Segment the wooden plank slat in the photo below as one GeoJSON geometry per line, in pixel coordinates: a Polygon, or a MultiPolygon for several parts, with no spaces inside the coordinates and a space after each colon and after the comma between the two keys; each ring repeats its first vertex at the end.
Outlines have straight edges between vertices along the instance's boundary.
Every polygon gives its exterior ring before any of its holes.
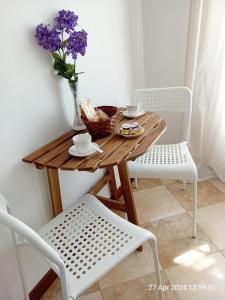
{"type": "Polygon", "coordinates": [[[55,147],[62,143],[66,140],[70,138],[79,132],[80,131],[71,130],[49,143],[39,149],[35,151],[23,158],[23,161],[28,163],[32,163],[38,158],[42,155],[44,154],[55,147]]]}
{"type": "MultiPolygon", "coordinates": [[[[103,153],[98,153],[94,155],[91,159],[83,161],[83,162],[78,168],[78,170],[83,171],[88,170],[96,170],[101,162],[103,160],[107,157],[110,156],[111,152],[112,152],[118,148],[123,142],[120,137],[116,137],[114,138],[113,139],[113,143],[105,143],[107,144],[102,147],[103,153]]],[[[63,167],[64,169],[64,166],[63,167]]]]}
{"type": "Polygon", "coordinates": [[[100,164],[99,168],[104,168],[109,166],[112,165],[119,164],[122,160],[124,158],[134,149],[136,145],[140,143],[140,141],[144,139],[148,134],[151,129],[161,120],[161,117],[157,115],[153,114],[152,114],[150,119],[146,122],[144,126],[146,132],[142,135],[133,139],[125,139],[125,142],[115,151],[107,158],[103,160],[100,164]]]}
{"type": "MultiPolygon", "coordinates": [[[[68,150],[66,150],[56,157],[48,162],[47,165],[47,167],[56,168],[61,168],[65,163],[65,170],[75,170],[78,165],[82,163],[83,163],[84,159],[76,158],[72,157],[68,152],[68,150]],[[71,165],[71,169],[70,167],[71,165]]],[[[94,142],[98,143],[101,146],[103,143],[107,141],[107,138],[111,138],[109,137],[104,138],[100,139],[94,142]]],[[[119,120],[124,119],[124,118],[121,113],[118,117],[119,120]]],[[[111,137],[112,139],[113,135],[111,135],[111,137]]]]}
{"type": "Polygon", "coordinates": [[[164,120],[161,120],[156,126],[148,135],[146,138],[142,140],[138,146],[126,157],[126,161],[131,160],[133,160],[142,155],[146,152],[148,148],[158,140],[166,130],[167,128],[166,124],[164,120]]]}
{"type": "MultiPolygon", "coordinates": [[[[54,159],[48,162],[47,165],[49,167],[56,168],[60,168],[63,170],[73,170],[77,169],[79,165],[88,160],[95,155],[95,154],[86,158],[80,158],[74,157],[69,154],[67,150],[54,159]]],[[[101,139],[99,139],[96,141],[95,141],[100,147],[106,143],[115,136],[112,133],[111,135],[101,139]]],[[[118,114],[118,122],[119,122],[116,128],[117,128],[120,123],[124,118],[125,117],[121,114],[123,113],[121,112],[119,113],[118,114]]]]}
{"type": "Polygon", "coordinates": [[[38,165],[42,166],[46,166],[48,162],[55,158],[65,151],[69,152],[68,151],[68,148],[73,145],[73,142],[71,138],[61,144],[57,146],[53,149],[52,149],[37,159],[35,160],[35,164],[38,165]]]}
{"type": "Polygon", "coordinates": [[[68,151],[69,150],[66,150],[55,158],[51,160],[47,163],[47,167],[53,168],[57,168],[57,169],[59,168],[67,161],[71,158],[71,156],[68,151]]]}
{"type": "MultiPolygon", "coordinates": [[[[87,157],[81,158],[70,156],[71,158],[62,165],[61,168],[63,170],[72,170],[70,171],[77,169],[81,164],[86,162],[91,159],[92,160],[95,155],[99,155],[95,153],[91,155],[90,155],[87,157]]],[[[102,144],[107,143],[107,140],[105,139],[101,139],[96,141],[96,142],[101,148],[102,144]]],[[[86,168],[85,170],[87,170],[86,168]]]]}
{"type": "Polygon", "coordinates": [[[88,170],[92,170],[92,171],[97,169],[100,163],[108,157],[123,144],[126,140],[117,134],[118,129],[121,127],[124,122],[129,123],[134,122],[132,121],[137,121],[142,125],[154,115],[151,113],[146,113],[145,115],[140,117],[136,119],[122,119],[120,123],[118,124],[117,129],[114,134],[113,138],[109,139],[106,144],[102,146],[103,153],[99,153],[94,156],[91,160],[87,160],[85,161],[80,165],[79,166],[78,170],[83,171],[88,170]]]}

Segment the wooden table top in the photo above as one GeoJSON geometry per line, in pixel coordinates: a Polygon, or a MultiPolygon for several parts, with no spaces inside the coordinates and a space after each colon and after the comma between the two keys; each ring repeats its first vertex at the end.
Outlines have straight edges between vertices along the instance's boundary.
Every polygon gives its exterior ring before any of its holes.
{"type": "Polygon", "coordinates": [[[123,159],[127,160],[132,160],[145,153],[148,148],[163,134],[166,129],[166,124],[162,117],[154,113],[148,112],[136,119],[128,119],[123,116],[121,112],[118,116],[118,122],[114,133],[104,138],[94,140],[100,146],[104,153],[95,153],[87,157],[83,158],[71,156],[68,152],[69,147],[73,145],[72,137],[77,134],[82,133],[79,131],[71,130],[34,152],[24,158],[22,161],[33,164],[40,169],[45,167],[66,170],[73,170],[90,171],[92,172],[99,168],[104,168],[109,166],[118,165],[123,159]],[[117,134],[118,128],[120,128],[123,123],[130,123],[136,121],[144,127],[145,131],[143,135],[131,139],[127,139],[117,134]]]}

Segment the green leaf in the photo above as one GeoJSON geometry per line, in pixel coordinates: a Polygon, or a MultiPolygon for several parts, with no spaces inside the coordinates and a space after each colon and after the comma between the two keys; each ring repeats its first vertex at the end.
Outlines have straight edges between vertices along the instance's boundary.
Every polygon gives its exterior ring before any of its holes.
{"type": "Polygon", "coordinates": [[[61,76],[69,80],[69,79],[66,73],[62,72],[58,72],[57,76],[58,75],[61,76]]]}
{"type": "Polygon", "coordinates": [[[69,78],[73,78],[72,77],[74,74],[75,68],[74,64],[67,64],[66,67],[66,73],[69,78]]]}
{"type": "Polygon", "coordinates": [[[77,73],[74,74],[77,75],[85,73],[86,72],[79,72],[77,73]]]}
{"type": "Polygon", "coordinates": [[[61,57],[58,53],[54,52],[52,52],[52,55],[56,62],[57,61],[62,61],[61,57]]]}
{"type": "Polygon", "coordinates": [[[66,64],[62,61],[55,61],[53,66],[56,71],[62,72],[66,72],[66,64]]]}

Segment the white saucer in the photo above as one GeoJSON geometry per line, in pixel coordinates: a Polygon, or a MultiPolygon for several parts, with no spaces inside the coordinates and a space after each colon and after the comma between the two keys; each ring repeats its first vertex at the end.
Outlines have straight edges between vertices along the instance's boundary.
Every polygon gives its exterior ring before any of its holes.
{"type": "Polygon", "coordinates": [[[136,118],[141,116],[145,114],[145,111],[142,110],[137,113],[134,115],[129,115],[127,110],[123,112],[123,115],[128,118],[136,118]]]}
{"type": "MultiPolygon", "coordinates": [[[[89,150],[88,152],[84,153],[80,153],[77,149],[75,145],[71,146],[68,150],[69,154],[71,154],[73,156],[81,157],[85,157],[89,155],[94,154],[96,152],[98,151],[94,148],[94,147],[89,150]]],[[[99,145],[95,143],[92,143],[94,146],[99,148],[99,145]]]]}

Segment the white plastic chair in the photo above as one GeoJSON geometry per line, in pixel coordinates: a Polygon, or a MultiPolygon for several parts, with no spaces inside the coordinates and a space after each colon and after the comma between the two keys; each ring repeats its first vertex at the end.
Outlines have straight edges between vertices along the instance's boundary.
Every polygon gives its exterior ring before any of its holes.
{"type": "Polygon", "coordinates": [[[154,145],[143,155],[137,158],[135,161],[129,162],[129,169],[130,177],[135,179],[136,187],[137,185],[137,178],[168,178],[172,179],[183,180],[185,190],[185,185],[186,181],[191,181],[193,184],[193,229],[192,236],[196,238],[196,219],[197,197],[197,180],[198,176],[196,167],[187,146],[187,142],[189,138],[191,118],[192,100],[192,95],[190,90],[185,87],[173,87],[169,88],[138,89],[134,91],[132,98],[132,102],[136,104],[140,103],[142,107],[145,111],[158,112],[178,112],[183,113],[184,117],[183,132],[182,142],[177,144],[161,145],[154,145]]]}
{"type": "MultiPolygon", "coordinates": [[[[22,242],[18,243],[17,234],[24,238],[26,243],[30,244],[39,251],[59,277],[61,281],[62,300],[75,299],[85,290],[129,255],[142,244],[147,240],[151,242],[158,287],[161,283],[158,256],[156,238],[152,233],[131,223],[126,220],[119,217],[107,208],[92,195],[86,195],[52,220],[46,225],[36,232],[20,221],[12,215],[9,206],[4,198],[0,193],[0,222],[11,228],[14,243],[23,287],[26,299],[29,299],[23,275],[23,271],[20,259],[18,248],[22,242]]],[[[161,289],[158,289],[159,299],[163,300],[161,289]]]]}

